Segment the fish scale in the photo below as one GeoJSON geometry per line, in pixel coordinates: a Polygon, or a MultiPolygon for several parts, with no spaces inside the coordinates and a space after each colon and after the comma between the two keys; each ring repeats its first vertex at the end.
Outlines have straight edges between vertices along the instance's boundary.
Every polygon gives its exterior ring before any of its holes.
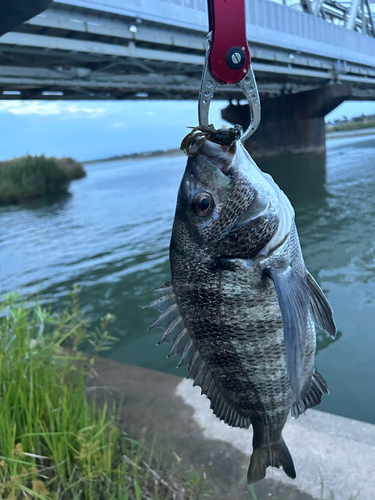
{"type": "MultiPolygon", "coordinates": [[[[264,334],[268,328],[267,323],[263,321],[253,324],[250,304],[242,290],[234,295],[242,300],[237,309],[242,312],[243,319],[233,313],[233,287],[231,283],[227,287],[228,301],[224,292],[226,283],[224,276],[228,274],[231,282],[233,274],[219,271],[215,273],[199,273],[203,283],[194,289],[189,288],[181,292],[180,278],[176,278],[177,300],[183,312],[186,308],[185,322],[197,348],[202,354],[209,368],[215,371],[216,380],[222,391],[236,406],[241,413],[251,418],[251,410],[256,410],[265,426],[264,416],[266,409],[278,415],[277,424],[283,427],[290,409],[291,399],[291,391],[286,374],[284,357],[279,355],[285,349],[281,340],[277,349],[273,344],[276,331],[270,330],[268,338],[264,334]],[[273,360],[271,371],[274,371],[277,365],[274,360],[280,360],[284,382],[282,394],[286,394],[287,405],[279,418],[280,411],[267,404],[272,399],[276,399],[280,393],[276,379],[272,385],[268,387],[270,361],[273,360]],[[237,346],[239,329],[248,342],[250,349],[246,351],[246,344],[237,346]],[[237,318],[240,327],[233,329],[233,317],[237,318]],[[188,313],[191,309],[194,303],[194,318],[188,318],[188,313]],[[267,350],[279,352],[267,356],[267,350]],[[249,389],[254,385],[253,378],[257,383],[257,388],[249,389]],[[261,399],[266,398],[266,408],[261,399]],[[241,354],[245,348],[246,354],[241,354]],[[246,397],[241,397],[244,392],[246,397]],[[255,348],[251,349],[253,343],[255,348]]],[[[273,320],[273,324],[278,326],[279,338],[283,336],[281,316],[279,311],[279,322],[273,320]]],[[[257,294],[254,300],[257,308],[262,302],[257,294]]],[[[272,303],[267,302],[267,307],[273,309],[272,303]]],[[[262,314],[268,314],[262,306],[262,314]]],[[[182,281],[187,278],[182,273],[182,281]]],[[[275,296],[274,305],[278,302],[275,296]]]]}
{"type": "Polygon", "coordinates": [[[180,355],[180,365],[188,365],[188,375],[208,398],[214,414],[229,425],[244,428],[253,427],[253,449],[248,474],[248,482],[254,482],[264,478],[268,466],[281,467],[293,479],[296,475],[292,458],[281,434],[290,411],[295,418],[320,402],[323,394],[328,392],[327,384],[314,365],[316,337],[314,323],[334,336],[336,329],[328,301],[304,265],[292,208],[289,201],[270,176],[262,173],[239,142],[229,148],[206,141],[194,149],[196,153],[189,158],[179,191],[170,247],[172,281],[159,288],[163,296],[149,305],[159,310],[160,316],[152,326],[164,328],[165,332],[160,341],[172,343],[170,354],[180,355]]]}

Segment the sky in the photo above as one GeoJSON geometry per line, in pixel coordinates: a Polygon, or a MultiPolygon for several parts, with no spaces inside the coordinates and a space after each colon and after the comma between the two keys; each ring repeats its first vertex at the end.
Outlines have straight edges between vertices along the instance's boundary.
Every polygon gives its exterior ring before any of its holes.
{"type": "MultiPolygon", "coordinates": [[[[197,101],[32,101],[0,100],[0,161],[26,154],[44,154],[48,156],[69,156],[82,161],[138,152],[179,147],[181,140],[188,132],[187,126],[197,126],[197,101]]],[[[325,120],[333,120],[345,116],[349,117],[375,113],[375,102],[345,102],[328,115],[325,120]]],[[[223,123],[219,111],[228,104],[224,101],[212,101],[210,109],[210,120],[218,127],[223,123]]]]}

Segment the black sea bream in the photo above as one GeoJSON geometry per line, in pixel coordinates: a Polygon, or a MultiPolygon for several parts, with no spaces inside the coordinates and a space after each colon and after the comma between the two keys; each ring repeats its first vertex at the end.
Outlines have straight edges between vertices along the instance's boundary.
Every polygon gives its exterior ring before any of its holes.
{"type": "Polygon", "coordinates": [[[245,428],[253,426],[253,449],[248,474],[248,482],[254,482],[264,478],[268,466],[281,467],[291,479],[296,476],[293,460],[282,437],[282,431],[290,411],[295,419],[308,408],[319,404],[323,393],[328,393],[327,384],[314,366],[316,339],[314,323],[334,336],[336,331],[331,308],[324,294],[305,267],[290,202],[271,177],[260,170],[238,140],[230,149],[205,139],[205,144],[189,148],[195,153],[188,160],[179,191],[170,248],[172,280],[157,290],[163,295],[149,305],[162,313],[152,326],[165,328],[165,332],[160,341],[172,343],[171,353],[181,356],[180,365],[188,365],[188,375],[210,400],[213,413],[230,426],[245,428]]]}

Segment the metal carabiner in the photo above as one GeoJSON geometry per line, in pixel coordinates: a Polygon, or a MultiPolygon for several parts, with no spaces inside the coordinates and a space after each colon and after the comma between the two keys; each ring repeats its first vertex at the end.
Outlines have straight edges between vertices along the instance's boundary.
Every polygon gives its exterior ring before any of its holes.
{"type": "Polygon", "coordinates": [[[238,84],[242,89],[248,101],[250,110],[250,124],[240,139],[244,141],[254,133],[260,123],[260,102],[258,90],[251,64],[251,59],[246,36],[245,8],[244,0],[232,0],[228,2],[224,0],[207,0],[209,19],[209,31],[207,39],[207,49],[205,63],[203,71],[198,103],[198,114],[200,126],[209,126],[209,107],[215,91],[218,85],[238,84]]]}

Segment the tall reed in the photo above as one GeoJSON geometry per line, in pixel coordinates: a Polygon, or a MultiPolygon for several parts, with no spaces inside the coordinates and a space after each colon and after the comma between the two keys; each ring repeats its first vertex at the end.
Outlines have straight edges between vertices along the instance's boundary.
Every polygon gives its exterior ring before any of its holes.
{"type": "Polygon", "coordinates": [[[0,162],[0,204],[13,203],[38,197],[50,195],[66,191],[70,181],[84,177],[86,173],[82,165],[71,158],[59,158],[27,155],[7,161],[0,162]]]}
{"type": "Polygon", "coordinates": [[[121,431],[118,420],[120,407],[98,406],[95,397],[88,399],[86,395],[87,380],[94,374],[94,357],[102,351],[110,348],[115,340],[108,332],[108,326],[115,318],[106,314],[97,330],[90,332],[87,321],[81,317],[78,301],[77,290],[73,291],[69,307],[62,314],[51,314],[49,310],[38,304],[27,304],[14,294],[6,295],[0,305],[0,498],[11,500],[30,498],[44,499],[105,500],[149,499],[158,500],[169,498],[194,498],[187,487],[183,488],[175,484],[170,477],[155,467],[152,453],[121,431]],[[84,344],[91,344],[92,355],[83,355],[79,348],[84,344]]]}

